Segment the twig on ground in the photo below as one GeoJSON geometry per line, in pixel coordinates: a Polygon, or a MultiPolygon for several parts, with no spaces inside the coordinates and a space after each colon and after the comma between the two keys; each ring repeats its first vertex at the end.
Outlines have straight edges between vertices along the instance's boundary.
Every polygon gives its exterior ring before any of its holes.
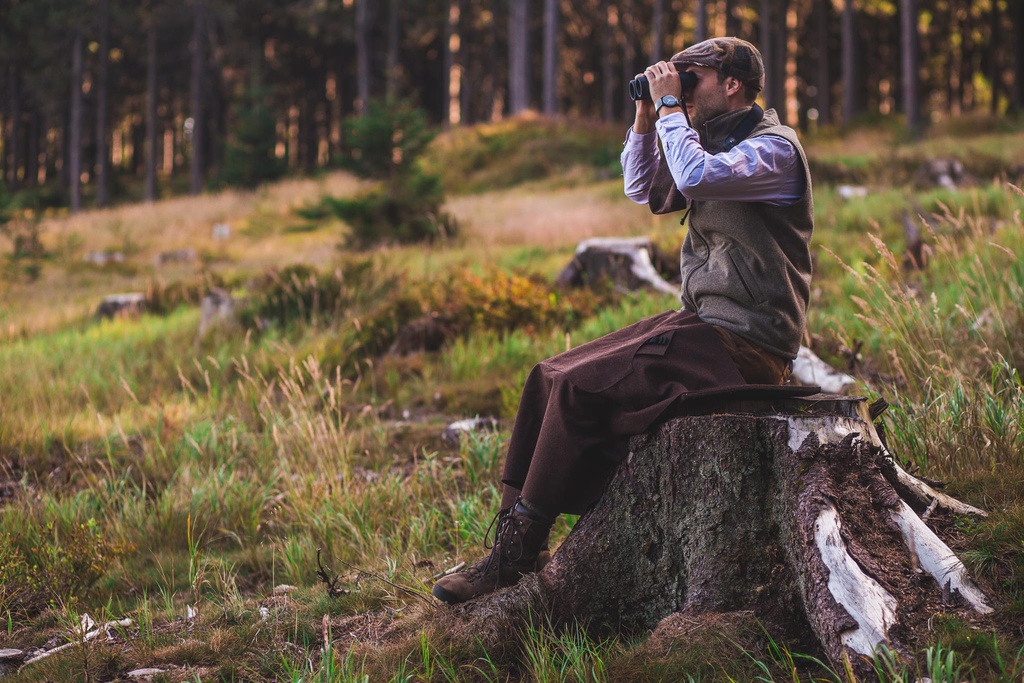
{"type": "MultiPolygon", "coordinates": [[[[336,560],[341,564],[355,571],[360,574],[370,577],[387,584],[396,589],[411,596],[421,600],[430,605],[434,605],[434,602],[421,593],[410,588],[397,584],[390,580],[378,574],[363,569],[342,560],[336,560]]],[[[336,595],[331,590],[344,590],[335,588],[338,580],[337,575],[332,581],[320,562],[320,557],[321,549],[318,548],[317,553],[318,564],[320,568],[317,573],[318,578],[327,585],[329,595],[336,595]]]]}
{"type": "Polygon", "coordinates": [[[318,580],[326,585],[326,589],[329,597],[336,597],[350,593],[350,590],[339,587],[338,584],[341,575],[337,575],[331,578],[329,571],[323,567],[321,559],[321,548],[317,548],[317,559],[318,569],[316,573],[318,580]]]}

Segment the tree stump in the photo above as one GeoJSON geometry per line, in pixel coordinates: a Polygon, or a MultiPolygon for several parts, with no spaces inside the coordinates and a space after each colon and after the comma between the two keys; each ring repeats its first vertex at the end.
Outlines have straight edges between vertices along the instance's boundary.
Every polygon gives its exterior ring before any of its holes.
{"type": "Polygon", "coordinates": [[[105,297],[98,306],[95,315],[96,319],[127,317],[141,314],[145,308],[145,297],[143,293],[134,292],[130,293],[112,295],[105,297]]]}
{"type": "Polygon", "coordinates": [[[951,498],[904,472],[886,450],[863,399],[819,394],[807,399],[719,400],[717,406],[701,401],[703,413],[672,418],[648,433],[634,438],[629,458],[618,469],[603,496],[580,520],[542,573],[525,577],[517,586],[459,607],[455,615],[475,637],[501,639],[528,614],[546,613],[555,623],[580,622],[592,628],[642,633],[675,612],[691,616],[751,610],[770,627],[795,636],[812,636],[836,668],[848,659],[856,670],[867,671],[867,658],[882,644],[902,652],[911,650],[933,614],[943,610],[985,615],[993,611],[956,556],[918,514],[942,508],[955,514],[986,514],[951,498]]]}
{"type": "Polygon", "coordinates": [[[679,271],[677,260],[665,258],[649,238],[590,238],[579,243],[572,260],[556,279],[556,285],[561,288],[577,287],[601,280],[609,280],[631,292],[644,287],[670,294],[678,294],[678,285],[671,285],[662,274],[678,279],[679,271]]]}

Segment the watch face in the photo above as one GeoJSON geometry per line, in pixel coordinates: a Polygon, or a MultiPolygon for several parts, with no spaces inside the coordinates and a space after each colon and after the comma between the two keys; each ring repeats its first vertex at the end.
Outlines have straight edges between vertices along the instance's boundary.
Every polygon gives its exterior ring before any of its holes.
{"type": "Polygon", "coordinates": [[[673,107],[680,106],[680,102],[675,96],[671,95],[666,95],[661,98],[658,103],[656,109],[659,109],[663,106],[668,106],[673,107]]]}

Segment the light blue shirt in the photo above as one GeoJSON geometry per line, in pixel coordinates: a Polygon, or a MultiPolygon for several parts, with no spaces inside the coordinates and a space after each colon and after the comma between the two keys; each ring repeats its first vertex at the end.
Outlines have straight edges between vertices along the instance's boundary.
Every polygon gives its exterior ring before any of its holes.
{"type": "Polygon", "coordinates": [[[622,163],[625,195],[637,204],[647,204],[649,192],[661,155],[656,138],[661,139],[667,165],[678,189],[687,200],[706,201],[739,201],[762,202],[778,206],[792,204],[801,198],[805,190],[805,180],[798,152],[789,141],[779,136],[765,135],[743,140],[727,153],[711,154],[702,149],[697,132],[689,126],[681,113],[674,113],[657,120],[656,131],[648,134],[637,134],[629,130],[620,159],[622,163]]]}

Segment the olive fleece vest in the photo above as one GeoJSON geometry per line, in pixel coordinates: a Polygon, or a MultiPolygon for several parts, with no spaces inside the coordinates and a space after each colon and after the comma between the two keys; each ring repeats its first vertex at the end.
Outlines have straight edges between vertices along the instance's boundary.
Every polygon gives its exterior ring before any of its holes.
{"type": "MultiPolygon", "coordinates": [[[[784,206],[773,206],[763,202],[723,201],[695,201],[691,203],[688,231],[681,250],[681,298],[685,309],[696,312],[703,321],[720,326],[781,357],[791,359],[796,357],[804,333],[811,278],[811,260],[809,246],[813,228],[813,209],[810,172],[805,154],[794,130],[780,124],[775,110],[769,109],[747,139],[765,135],[775,135],[788,140],[798,152],[806,182],[804,194],[797,202],[784,206]]],[[[662,157],[649,194],[650,208],[656,214],[685,208],[685,200],[678,190],[662,157]]],[[[728,136],[750,109],[745,108],[724,114],[708,122],[699,133],[703,149],[716,154],[728,136]]]]}

